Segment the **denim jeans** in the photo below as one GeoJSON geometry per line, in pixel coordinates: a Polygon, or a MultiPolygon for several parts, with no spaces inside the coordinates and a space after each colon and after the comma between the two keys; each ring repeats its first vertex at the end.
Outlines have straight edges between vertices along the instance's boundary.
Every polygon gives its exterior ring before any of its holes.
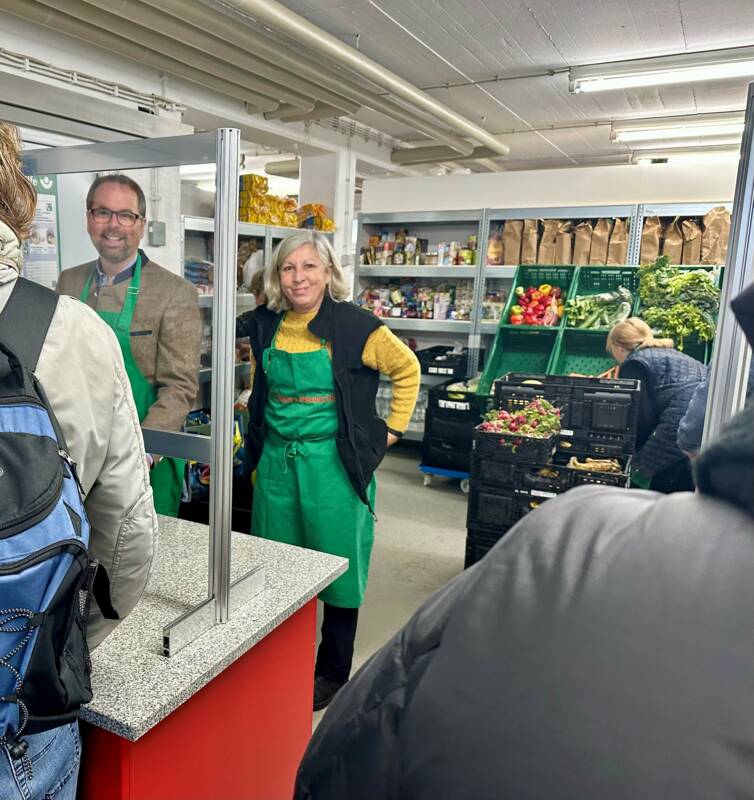
{"type": "Polygon", "coordinates": [[[24,759],[13,760],[6,747],[0,747],[0,797],[4,800],[75,800],[81,751],[78,721],[41,733],[22,737],[29,746],[26,754],[31,764],[31,778],[28,777],[24,759]]]}

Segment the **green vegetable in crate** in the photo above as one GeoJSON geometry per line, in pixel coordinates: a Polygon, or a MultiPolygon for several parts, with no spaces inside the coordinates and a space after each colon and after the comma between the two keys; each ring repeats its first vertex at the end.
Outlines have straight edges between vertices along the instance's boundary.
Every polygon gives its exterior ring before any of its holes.
{"type": "Polygon", "coordinates": [[[683,271],[668,282],[665,305],[670,306],[682,303],[692,304],[701,311],[713,315],[717,313],[719,307],[720,291],[712,282],[709,271],[703,270],[696,271],[683,271]]]}
{"type": "Polygon", "coordinates": [[[611,327],[618,322],[625,320],[630,316],[633,305],[633,297],[628,289],[621,286],[615,291],[585,296],[577,296],[567,301],[565,309],[569,326],[584,329],[595,329],[611,327]]]}
{"type": "Polygon", "coordinates": [[[502,409],[497,409],[487,412],[482,423],[478,426],[478,430],[487,433],[494,433],[517,434],[522,437],[526,437],[543,439],[560,432],[560,410],[544,399],[536,399],[526,405],[523,409],[512,412],[502,409]]]}
{"type": "Polygon", "coordinates": [[[644,306],[662,305],[667,295],[667,286],[671,279],[677,276],[680,271],[675,267],[669,267],[669,256],[662,256],[652,264],[644,265],[639,268],[639,293],[641,301],[644,306]]]}
{"type": "Polygon", "coordinates": [[[714,338],[716,329],[715,321],[711,315],[688,303],[682,303],[668,308],[662,308],[654,307],[643,310],[641,316],[644,320],[659,336],[673,338],[679,350],[683,351],[685,338],[696,333],[702,341],[709,341],[714,338]]]}

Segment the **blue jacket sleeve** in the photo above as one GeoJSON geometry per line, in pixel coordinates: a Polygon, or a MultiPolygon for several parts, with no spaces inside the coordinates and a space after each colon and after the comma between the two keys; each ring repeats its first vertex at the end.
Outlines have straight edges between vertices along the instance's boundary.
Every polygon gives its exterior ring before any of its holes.
{"type": "Polygon", "coordinates": [[[708,394],[708,381],[699,384],[679,425],[677,439],[678,448],[686,452],[695,453],[701,449],[702,438],[708,394]]]}

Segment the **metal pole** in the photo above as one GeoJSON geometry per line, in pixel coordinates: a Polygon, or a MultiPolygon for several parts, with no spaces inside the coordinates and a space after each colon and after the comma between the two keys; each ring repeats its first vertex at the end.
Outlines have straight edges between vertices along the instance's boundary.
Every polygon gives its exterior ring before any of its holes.
{"type": "Polygon", "coordinates": [[[212,360],[213,376],[211,394],[212,437],[210,499],[210,597],[215,597],[215,617],[217,622],[227,622],[229,611],[232,480],[233,402],[235,367],[235,302],[238,229],[238,187],[240,130],[225,128],[217,130],[215,236],[214,243],[214,297],[212,317],[212,360]]]}
{"type": "Polygon", "coordinates": [[[720,306],[718,326],[709,376],[709,391],[702,447],[716,439],[725,423],[742,408],[750,358],[750,352],[745,337],[730,308],[730,302],[752,281],[752,262],[754,258],[754,83],[749,85],[745,127],[733,206],[732,221],[720,306]]]}

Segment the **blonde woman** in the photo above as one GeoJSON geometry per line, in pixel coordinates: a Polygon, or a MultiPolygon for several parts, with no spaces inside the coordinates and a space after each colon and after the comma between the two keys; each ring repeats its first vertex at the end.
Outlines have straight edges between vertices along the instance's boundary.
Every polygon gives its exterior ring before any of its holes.
{"type": "Polygon", "coordinates": [[[416,356],[376,317],[351,303],[340,264],[325,235],[303,230],[282,241],[265,269],[264,288],[266,304],[237,319],[237,337],[249,336],[255,366],[246,445],[249,471],[256,468],[252,534],[349,558],[349,570],[321,593],[325,611],[315,671],[314,710],[324,708],[349,677],[359,608],[364,598],[374,531],[375,471],[389,446],[398,441],[409,422],[418,392],[420,372],[416,356]],[[374,407],[381,373],[391,378],[393,401],[387,423],[378,417],[374,407]]]}
{"type": "Polygon", "coordinates": [[[666,493],[693,490],[694,484],[688,459],[677,445],[678,428],[697,387],[706,377],[706,367],[694,359],[676,350],[672,339],[657,339],[648,325],[640,318],[631,318],[614,325],[607,338],[607,350],[620,366],[620,377],[641,380],[641,390],[638,435],[633,478],[634,484],[666,493]]]}

